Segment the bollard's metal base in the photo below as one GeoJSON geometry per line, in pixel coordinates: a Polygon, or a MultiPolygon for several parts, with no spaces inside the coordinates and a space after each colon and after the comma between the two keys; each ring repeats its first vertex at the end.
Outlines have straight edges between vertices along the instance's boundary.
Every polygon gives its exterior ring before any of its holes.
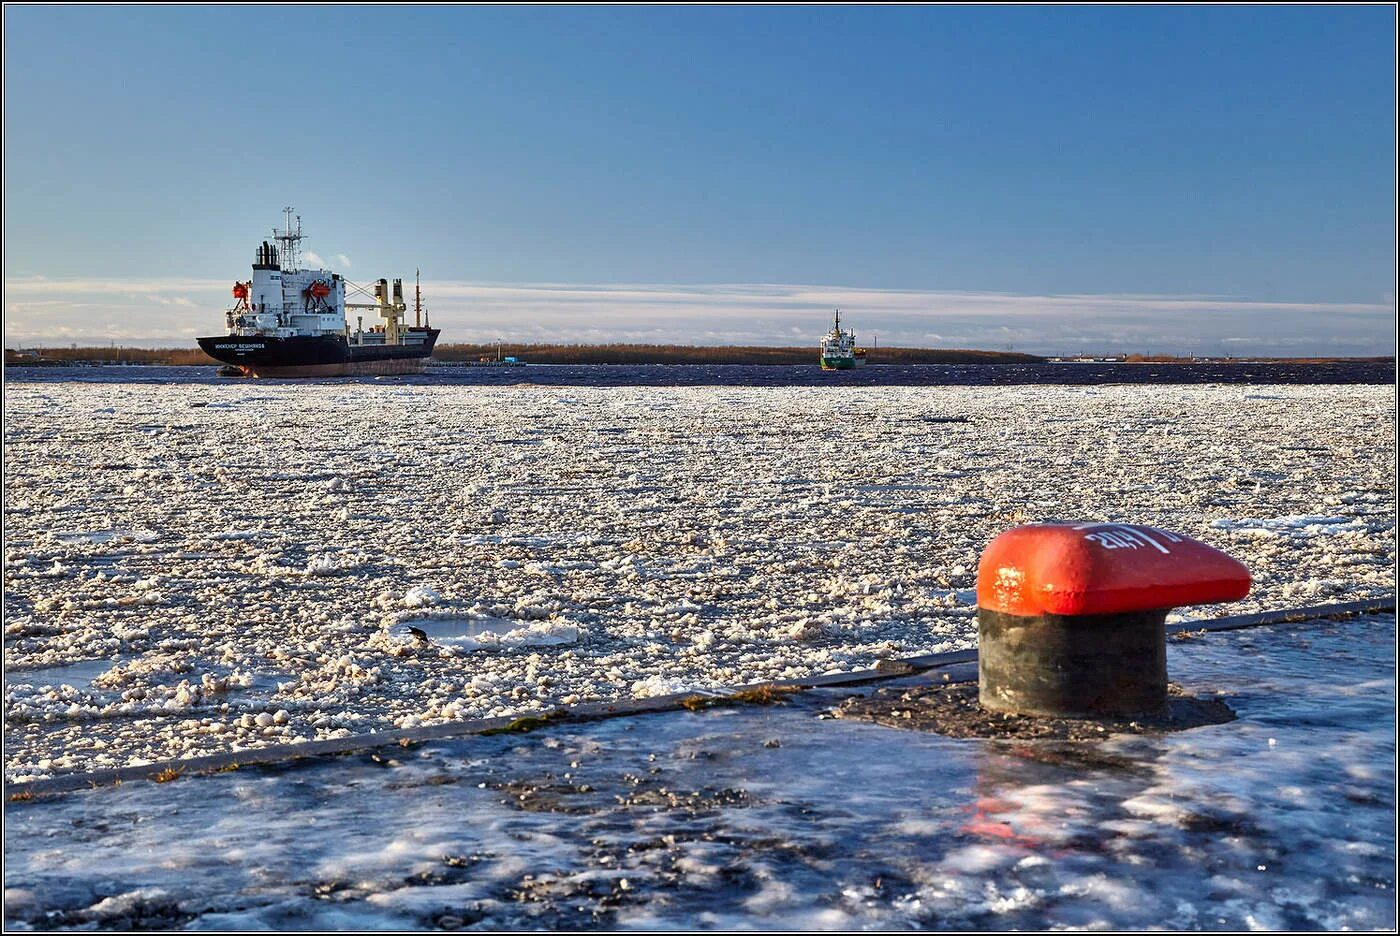
{"type": "Polygon", "coordinates": [[[982,707],[997,712],[1064,717],[1159,716],[1167,711],[1167,682],[1165,628],[1166,609],[1110,615],[1020,617],[979,607],[979,697],[982,707]]]}

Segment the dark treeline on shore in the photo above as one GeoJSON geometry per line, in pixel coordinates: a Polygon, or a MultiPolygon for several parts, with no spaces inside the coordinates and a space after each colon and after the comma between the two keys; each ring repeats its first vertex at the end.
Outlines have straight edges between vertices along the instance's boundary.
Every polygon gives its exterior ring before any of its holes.
{"type": "MultiPolygon", "coordinates": [[[[476,361],[484,358],[494,360],[499,356],[513,356],[530,363],[553,364],[763,364],[784,365],[816,363],[819,351],[814,347],[702,346],[635,344],[581,345],[552,344],[459,344],[437,345],[433,357],[443,361],[476,361]]],[[[1000,363],[1026,363],[1044,360],[1034,355],[1000,352],[882,347],[868,351],[868,363],[905,364],[1000,363]]]]}
{"type": "Polygon", "coordinates": [[[76,347],[38,347],[21,350],[5,349],[4,360],[7,365],[46,363],[69,364],[74,363],[130,364],[178,366],[201,365],[215,365],[219,363],[207,355],[199,348],[172,348],[76,347]]]}

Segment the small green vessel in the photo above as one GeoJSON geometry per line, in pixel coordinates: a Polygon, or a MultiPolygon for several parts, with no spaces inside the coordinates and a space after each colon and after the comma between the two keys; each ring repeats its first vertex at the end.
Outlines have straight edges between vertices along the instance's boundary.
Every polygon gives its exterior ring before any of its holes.
{"type": "Polygon", "coordinates": [[[842,331],[840,324],[839,309],[836,309],[833,327],[821,340],[820,364],[824,370],[853,369],[857,364],[854,332],[849,330],[842,331]]]}

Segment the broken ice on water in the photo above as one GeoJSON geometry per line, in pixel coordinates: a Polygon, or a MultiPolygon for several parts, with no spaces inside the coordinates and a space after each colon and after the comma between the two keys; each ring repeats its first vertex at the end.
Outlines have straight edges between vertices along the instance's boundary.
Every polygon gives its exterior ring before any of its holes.
{"type": "MultiPolygon", "coordinates": [[[[1030,521],[1093,520],[1144,523],[1195,536],[1243,560],[1256,582],[1239,612],[1392,594],[1395,557],[1394,388],[1382,386],[1104,386],[1072,387],[548,387],[379,382],[185,383],[124,377],[120,382],[7,379],[5,417],[5,772],[10,781],[290,742],[867,667],[882,658],[972,647],[974,583],[980,549],[1007,526],[1030,521]]],[[[1229,612],[1204,607],[1173,618],[1229,612]]]]}

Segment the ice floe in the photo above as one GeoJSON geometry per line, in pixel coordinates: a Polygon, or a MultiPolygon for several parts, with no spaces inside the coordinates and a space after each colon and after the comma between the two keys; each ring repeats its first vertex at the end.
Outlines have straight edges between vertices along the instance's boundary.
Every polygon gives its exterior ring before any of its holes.
{"type": "MultiPolygon", "coordinates": [[[[1245,394],[1235,386],[965,387],[550,387],[310,383],[201,385],[9,381],[5,409],[6,773],[13,778],[420,723],[546,710],[558,705],[862,668],[881,658],[971,647],[977,556],[991,538],[1013,523],[1074,519],[1145,523],[1199,537],[1241,558],[1254,574],[1255,590],[1237,611],[1390,594],[1395,560],[1394,388],[1381,386],[1286,386],[1245,394]],[[101,660],[103,673],[60,688],[36,673],[101,660]],[[434,622],[455,620],[461,631],[427,635],[434,622]],[[258,714],[288,717],[260,727],[258,714]]],[[[1173,621],[1225,610],[1178,611],[1173,621]]]]}

